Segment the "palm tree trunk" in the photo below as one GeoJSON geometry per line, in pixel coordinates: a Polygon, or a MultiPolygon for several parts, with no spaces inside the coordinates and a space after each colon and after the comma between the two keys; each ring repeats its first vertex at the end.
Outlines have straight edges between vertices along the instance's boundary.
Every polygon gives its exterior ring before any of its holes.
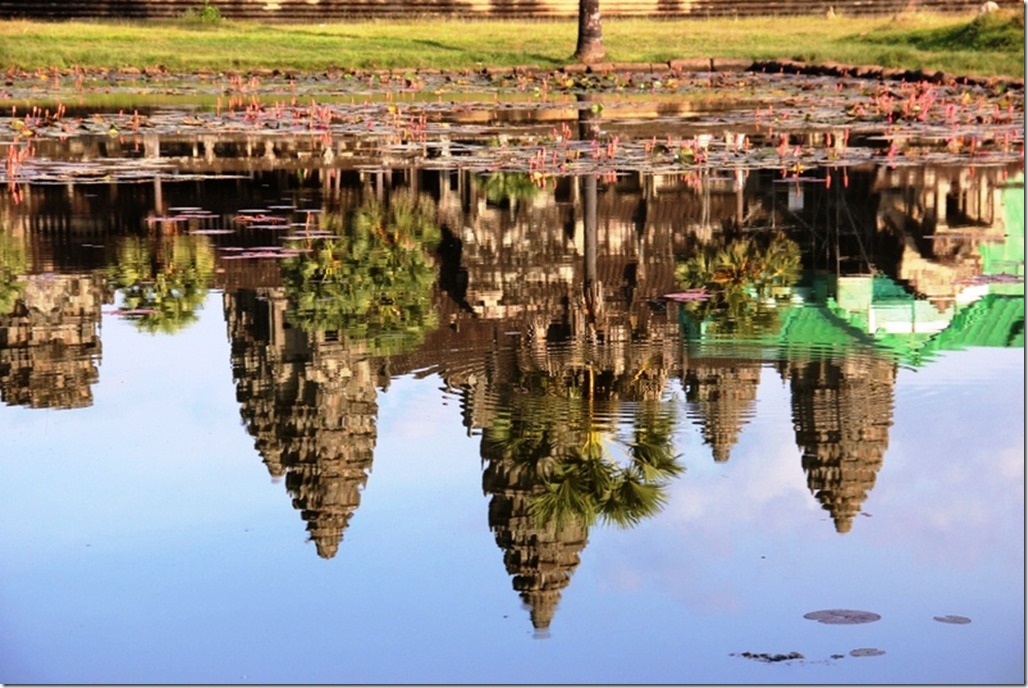
{"type": "Polygon", "coordinates": [[[602,31],[600,13],[600,0],[579,0],[579,20],[577,45],[574,57],[582,63],[594,63],[601,60],[606,56],[602,41],[602,31]]]}

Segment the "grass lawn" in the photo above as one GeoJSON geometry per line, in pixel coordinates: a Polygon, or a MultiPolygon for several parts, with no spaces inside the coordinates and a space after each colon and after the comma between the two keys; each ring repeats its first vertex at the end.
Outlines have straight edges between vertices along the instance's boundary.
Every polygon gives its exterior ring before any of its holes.
{"type": "MultiPolygon", "coordinates": [[[[195,17],[159,22],[74,22],[0,21],[0,67],[20,69],[61,68],[108,68],[161,66],[173,71],[273,68],[314,72],[335,68],[435,68],[448,69],[524,65],[555,67],[572,62],[577,26],[574,20],[507,21],[503,20],[462,21],[442,19],[291,25],[199,20],[195,17]]],[[[609,62],[663,62],[675,58],[797,59],[809,62],[835,62],[945,71],[959,75],[1024,77],[1024,21],[1021,13],[1002,12],[982,17],[916,13],[880,18],[800,17],[757,19],[694,19],[682,20],[604,19],[603,29],[609,62]]]]}

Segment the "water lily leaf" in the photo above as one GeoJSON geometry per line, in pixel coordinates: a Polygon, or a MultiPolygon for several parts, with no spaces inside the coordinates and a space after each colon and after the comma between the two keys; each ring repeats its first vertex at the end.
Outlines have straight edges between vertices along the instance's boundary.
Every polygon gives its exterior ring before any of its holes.
{"type": "Polygon", "coordinates": [[[875,648],[858,648],[850,651],[850,655],[854,657],[863,657],[880,656],[886,654],[885,651],[875,648]]]}
{"type": "Polygon", "coordinates": [[[945,615],[943,616],[934,616],[933,619],[938,622],[952,624],[967,624],[972,622],[970,618],[958,615],[945,615]]]}
{"type": "Polygon", "coordinates": [[[856,610],[836,609],[822,610],[806,613],[803,618],[817,621],[821,623],[838,625],[867,623],[879,620],[882,617],[876,613],[856,610]]]}
{"type": "Polygon", "coordinates": [[[711,295],[703,288],[691,289],[681,292],[668,293],[663,295],[663,299],[679,302],[702,301],[710,298],[711,295]]]}

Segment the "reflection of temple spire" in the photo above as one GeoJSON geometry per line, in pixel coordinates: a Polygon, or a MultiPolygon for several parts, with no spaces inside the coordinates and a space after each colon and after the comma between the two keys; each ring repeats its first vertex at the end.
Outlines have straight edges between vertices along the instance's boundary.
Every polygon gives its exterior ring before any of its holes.
{"type": "Polygon", "coordinates": [[[6,403],[39,408],[82,408],[92,405],[91,386],[99,380],[97,366],[102,351],[98,328],[101,318],[101,306],[113,298],[101,273],[62,275],[48,274],[24,277],[25,287],[12,312],[0,316],[0,395],[6,403]]]}
{"type": "Polygon", "coordinates": [[[808,486],[826,510],[831,513],[838,533],[848,532],[874,484],[888,445],[888,429],[892,423],[892,403],[896,369],[893,363],[886,360],[862,357],[840,361],[817,361],[782,364],[782,376],[791,382],[793,418],[797,442],[803,450],[802,465],[808,477],[808,486]]]}
{"type": "Polygon", "coordinates": [[[738,441],[743,425],[754,415],[761,368],[760,361],[702,359],[690,361],[683,378],[688,414],[700,426],[704,442],[711,447],[715,461],[722,462],[729,460],[732,449],[738,441]]]}
{"type": "Polygon", "coordinates": [[[245,290],[225,295],[225,306],[232,342],[233,370],[243,417],[272,476],[285,478],[286,487],[302,517],[321,558],[334,557],[346,526],[360,503],[361,493],[370,471],[376,438],[377,392],[369,358],[324,334],[306,333],[288,326],[283,319],[287,301],[277,288],[260,295],[245,290]]]}
{"type": "Polygon", "coordinates": [[[579,555],[587,543],[588,527],[579,519],[541,525],[531,515],[529,507],[532,497],[543,490],[534,466],[503,455],[502,445],[490,442],[488,429],[483,437],[482,455],[488,462],[483,478],[483,490],[493,495],[489,507],[489,524],[495,536],[497,544],[504,552],[506,571],[513,576],[513,586],[523,600],[537,634],[545,635],[551,623],[562,594],[580,560],[579,555]]]}
{"type": "Polygon", "coordinates": [[[444,377],[448,384],[464,388],[465,420],[470,427],[482,427],[483,489],[490,496],[489,523],[515,588],[528,608],[536,633],[544,636],[587,543],[589,526],[600,513],[623,525],[648,516],[647,508],[659,508],[658,497],[643,505],[621,502],[597,486],[610,484],[594,479],[599,472],[614,480],[607,458],[597,447],[597,439],[615,425],[623,401],[634,411],[632,446],[651,471],[672,473],[668,441],[673,420],[653,409],[659,407],[674,361],[674,347],[635,345],[617,341],[592,346],[576,339],[566,346],[541,344],[526,334],[517,344],[489,353],[480,368],[463,365],[444,377]]]}

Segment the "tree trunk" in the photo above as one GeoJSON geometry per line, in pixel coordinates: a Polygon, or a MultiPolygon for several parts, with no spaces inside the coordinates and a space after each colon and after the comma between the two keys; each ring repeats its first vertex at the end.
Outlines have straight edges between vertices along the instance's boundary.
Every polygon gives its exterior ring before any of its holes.
{"type": "Polygon", "coordinates": [[[590,327],[590,333],[595,334],[595,329],[603,317],[604,310],[603,289],[602,283],[598,278],[597,262],[598,244],[598,220],[597,216],[598,194],[598,180],[596,174],[587,174],[582,177],[583,191],[584,266],[583,293],[586,309],[587,323],[590,327]]]}
{"type": "Polygon", "coordinates": [[[602,41],[602,31],[600,13],[600,0],[579,0],[579,16],[577,45],[574,57],[582,63],[593,63],[598,62],[606,56],[602,41]]]}
{"type": "Polygon", "coordinates": [[[585,141],[597,141],[602,135],[601,118],[602,103],[598,102],[595,94],[576,94],[576,101],[578,105],[578,139],[585,141]]]}

